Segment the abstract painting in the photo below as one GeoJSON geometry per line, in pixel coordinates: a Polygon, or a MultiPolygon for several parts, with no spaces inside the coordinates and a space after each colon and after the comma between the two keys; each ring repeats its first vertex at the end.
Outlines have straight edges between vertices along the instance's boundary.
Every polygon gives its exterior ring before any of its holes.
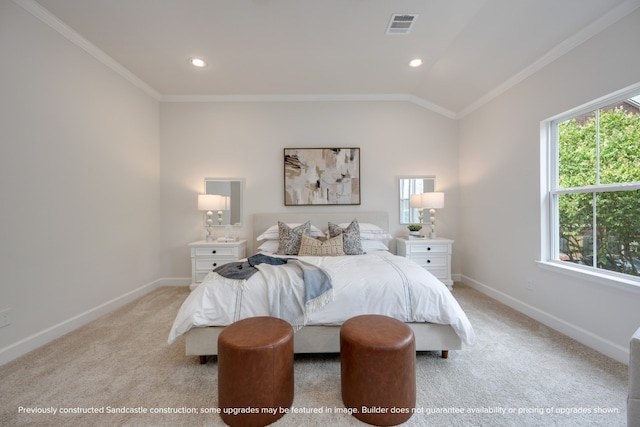
{"type": "Polygon", "coordinates": [[[360,148],[284,148],[284,192],[285,206],[322,205],[360,205],[360,148]]]}

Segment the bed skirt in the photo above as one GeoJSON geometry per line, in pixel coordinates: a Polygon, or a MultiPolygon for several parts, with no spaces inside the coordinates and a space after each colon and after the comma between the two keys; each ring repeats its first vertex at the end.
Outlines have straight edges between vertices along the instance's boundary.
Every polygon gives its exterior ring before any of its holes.
{"type": "MultiPolygon", "coordinates": [[[[294,334],[294,353],[298,354],[317,353],[340,353],[340,341],[339,337],[340,325],[330,326],[311,325],[304,327],[294,334]]],[[[448,350],[458,350],[462,348],[461,340],[450,325],[427,323],[407,323],[415,333],[416,351],[443,351],[443,358],[447,358],[448,350]]],[[[218,355],[217,342],[218,336],[225,327],[194,327],[185,334],[186,355],[195,356],[200,356],[200,362],[204,363],[207,356],[218,355]]]]}

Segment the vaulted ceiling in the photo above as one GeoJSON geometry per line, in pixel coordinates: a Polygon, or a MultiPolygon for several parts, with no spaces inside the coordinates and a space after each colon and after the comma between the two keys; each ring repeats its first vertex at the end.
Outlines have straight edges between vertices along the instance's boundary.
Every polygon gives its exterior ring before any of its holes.
{"type": "Polygon", "coordinates": [[[105,59],[160,99],[408,99],[452,117],[459,117],[610,25],[640,6],[639,0],[13,0],[98,57],[105,59]],[[393,14],[418,14],[407,35],[386,35],[393,14]],[[196,69],[187,60],[197,56],[207,61],[207,67],[196,69]],[[410,68],[408,62],[415,58],[423,59],[423,66],[410,68]]]}

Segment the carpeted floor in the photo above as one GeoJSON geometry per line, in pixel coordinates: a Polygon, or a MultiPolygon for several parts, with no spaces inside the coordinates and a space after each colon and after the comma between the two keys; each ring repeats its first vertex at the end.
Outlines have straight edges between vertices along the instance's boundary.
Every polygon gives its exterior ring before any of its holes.
{"type": "MultiPolygon", "coordinates": [[[[196,358],[184,356],[184,341],[169,346],[166,341],[173,318],[189,289],[180,287],[158,288],[140,299],[0,368],[0,426],[213,426],[224,425],[218,414],[207,413],[217,407],[217,363],[199,365],[196,358]]],[[[438,353],[418,353],[417,358],[417,411],[404,426],[626,426],[627,367],[548,328],[461,284],[455,284],[454,293],[469,316],[478,336],[477,345],[450,352],[449,359],[441,359],[438,353]]],[[[291,411],[273,426],[337,426],[366,425],[350,415],[338,412],[343,408],[340,393],[340,364],[337,355],[296,357],[295,366],[295,397],[291,411]]]]}

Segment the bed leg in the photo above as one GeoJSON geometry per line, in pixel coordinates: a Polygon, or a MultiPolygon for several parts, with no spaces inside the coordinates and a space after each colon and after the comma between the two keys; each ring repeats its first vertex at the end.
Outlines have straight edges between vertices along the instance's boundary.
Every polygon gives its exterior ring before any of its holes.
{"type": "Polygon", "coordinates": [[[448,357],[448,350],[442,350],[442,355],[440,356],[444,359],[447,359],[448,357]]]}
{"type": "Polygon", "coordinates": [[[202,364],[206,364],[207,362],[207,356],[205,355],[200,355],[199,358],[199,363],[202,364]]]}

